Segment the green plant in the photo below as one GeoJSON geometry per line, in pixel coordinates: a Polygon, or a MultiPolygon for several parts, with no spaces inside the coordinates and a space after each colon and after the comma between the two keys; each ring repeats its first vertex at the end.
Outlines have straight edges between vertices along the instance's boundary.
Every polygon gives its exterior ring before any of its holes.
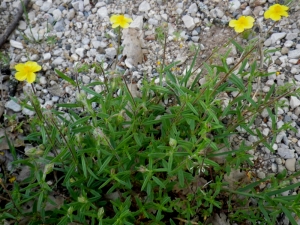
{"type": "MultiPolygon", "coordinates": [[[[278,215],[283,214],[288,218],[291,224],[297,224],[295,216],[300,215],[300,195],[282,196],[284,192],[297,190],[300,184],[293,179],[299,176],[300,172],[288,175],[287,171],[261,179],[251,178],[251,169],[257,165],[248,151],[263,146],[273,151],[272,146],[279,132],[294,129],[288,124],[277,129],[276,109],[284,104],[280,100],[284,97],[300,94],[300,90],[287,86],[278,93],[275,83],[265,95],[257,94],[251,85],[260,77],[270,75],[267,71],[263,70],[253,57],[260,50],[257,41],[250,42],[248,46],[242,46],[236,40],[231,40],[242,56],[237,63],[231,66],[225,62],[230,50],[220,57],[222,65],[211,65],[207,63],[209,59],[201,65],[201,73],[195,66],[200,47],[198,47],[194,58],[187,70],[178,77],[171,71],[177,62],[160,66],[160,74],[166,79],[158,85],[151,81],[144,79],[140,94],[120,75],[101,82],[96,82],[86,85],[80,84],[56,69],[57,75],[77,88],[77,101],[73,103],[65,103],[56,105],[62,110],[43,110],[36,96],[29,94],[30,106],[25,101],[22,106],[35,111],[36,115],[30,122],[31,129],[25,140],[35,146],[26,152],[28,157],[18,158],[14,146],[9,144],[14,156],[13,168],[24,164],[30,168],[30,174],[22,181],[13,183],[13,187],[8,188],[8,176],[4,174],[0,181],[2,198],[5,203],[0,211],[0,219],[13,223],[44,224],[68,224],[72,222],[84,224],[178,224],[183,221],[187,224],[207,224],[217,214],[226,212],[230,223],[245,224],[276,224],[278,215]],[[263,110],[268,111],[272,128],[268,136],[264,136],[259,129],[253,129],[253,123],[263,110]],[[249,145],[243,140],[233,146],[229,139],[234,135],[239,135],[238,130],[256,137],[257,141],[249,145]],[[100,85],[104,90],[100,93],[94,92],[95,85],[100,85]],[[205,72],[206,82],[200,86],[198,82],[205,72]],[[172,99],[172,104],[167,107],[161,102],[172,99]],[[233,98],[228,97],[228,92],[238,93],[233,98]],[[33,205],[30,209],[25,209],[26,204],[33,205]],[[235,179],[242,174],[242,179],[235,179]],[[260,188],[263,184],[268,188],[260,188]],[[62,200],[58,203],[59,195],[62,200]]],[[[84,65],[86,69],[92,66],[84,65]]]]}
{"type": "Polygon", "coordinates": [[[173,34],[175,36],[174,40],[176,41],[180,41],[182,39],[180,35],[181,32],[179,31],[174,31],[173,34]]]}
{"type": "Polygon", "coordinates": [[[4,66],[5,66],[9,65],[10,59],[8,55],[6,53],[0,52],[0,63],[4,66]]]}

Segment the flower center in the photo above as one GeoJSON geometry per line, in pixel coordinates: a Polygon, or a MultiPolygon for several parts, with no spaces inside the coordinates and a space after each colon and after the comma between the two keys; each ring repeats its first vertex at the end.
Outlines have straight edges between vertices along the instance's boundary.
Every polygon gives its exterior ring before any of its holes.
{"type": "Polygon", "coordinates": [[[31,72],[31,70],[30,66],[24,66],[24,73],[28,73],[27,74],[31,72]]]}

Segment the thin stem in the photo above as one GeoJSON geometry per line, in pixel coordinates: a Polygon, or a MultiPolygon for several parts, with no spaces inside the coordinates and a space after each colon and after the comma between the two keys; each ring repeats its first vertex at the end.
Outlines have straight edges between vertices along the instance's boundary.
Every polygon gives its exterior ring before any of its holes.
{"type": "Polygon", "coordinates": [[[77,162],[77,157],[76,157],[74,152],[73,150],[67,141],[65,137],[55,122],[51,117],[50,119],[52,123],[58,131],[60,134],[60,135],[64,141],[72,156],[75,164],[77,165],[78,161],[77,162]]]}
{"type": "MultiPolygon", "coordinates": [[[[202,67],[205,61],[206,63],[213,55],[215,53],[220,50],[220,49],[225,47],[229,45],[230,41],[230,40],[228,41],[223,45],[214,49],[210,54],[204,61],[204,62],[203,62],[197,67],[196,68],[193,72],[192,70],[192,74],[194,74],[198,69],[202,67]]],[[[234,39],[240,35],[242,33],[238,33],[232,38],[234,39]]]]}
{"type": "Polygon", "coordinates": [[[134,99],[130,90],[124,77],[122,75],[123,82],[124,82],[128,92],[129,92],[131,98],[134,104],[135,108],[137,107],[134,99]]]}
{"type": "Polygon", "coordinates": [[[119,25],[118,30],[118,40],[117,55],[117,63],[118,61],[118,57],[120,53],[121,39],[121,28],[119,25]]]}
{"type": "Polygon", "coordinates": [[[36,96],[36,91],[34,87],[33,83],[31,83],[31,86],[34,93],[36,96]]]}
{"type": "Polygon", "coordinates": [[[3,182],[2,178],[0,178],[0,184],[5,191],[6,191],[12,202],[14,206],[22,216],[22,213],[15,203],[10,192],[6,187],[3,182]]]}

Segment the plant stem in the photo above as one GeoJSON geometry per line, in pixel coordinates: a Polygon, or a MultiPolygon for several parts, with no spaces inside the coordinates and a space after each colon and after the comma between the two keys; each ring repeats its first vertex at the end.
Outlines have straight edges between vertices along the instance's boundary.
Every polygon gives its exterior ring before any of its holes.
{"type": "Polygon", "coordinates": [[[31,83],[31,86],[34,94],[36,95],[36,91],[33,85],[33,83],[31,83]]]}
{"type": "Polygon", "coordinates": [[[6,191],[12,202],[14,206],[17,210],[22,216],[22,213],[15,203],[15,201],[14,201],[10,192],[6,187],[3,182],[2,178],[0,178],[0,184],[5,191],[6,191]]]}

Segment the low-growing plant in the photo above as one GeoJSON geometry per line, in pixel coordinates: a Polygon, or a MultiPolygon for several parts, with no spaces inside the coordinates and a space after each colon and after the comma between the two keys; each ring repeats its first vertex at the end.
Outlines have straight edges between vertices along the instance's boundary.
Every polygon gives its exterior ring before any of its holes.
{"type": "MultiPolygon", "coordinates": [[[[291,224],[297,224],[296,217],[300,212],[300,194],[285,196],[281,194],[287,191],[291,191],[299,187],[300,182],[294,182],[294,178],[300,176],[299,172],[290,175],[285,171],[260,179],[253,177],[253,169],[256,165],[252,155],[247,152],[263,146],[274,152],[272,146],[279,132],[293,128],[288,124],[280,128],[276,126],[276,111],[283,97],[300,94],[293,86],[277,94],[275,83],[265,95],[257,94],[251,85],[257,78],[270,75],[249,57],[257,50],[257,45],[243,46],[236,41],[231,41],[243,55],[238,62],[230,67],[226,62],[227,53],[221,57],[222,65],[211,65],[203,63],[201,72],[194,66],[200,48],[189,67],[180,77],[171,72],[176,63],[161,66],[161,73],[164,79],[159,85],[145,78],[139,94],[120,76],[110,77],[107,70],[105,82],[99,81],[84,85],[57,70],[57,75],[77,88],[77,102],[58,104],[59,110],[54,109],[50,110],[42,109],[35,94],[28,94],[31,106],[24,102],[23,106],[36,112],[36,116],[32,120],[30,133],[23,139],[34,147],[25,151],[26,157],[17,155],[13,145],[8,144],[15,157],[12,167],[16,170],[25,165],[30,168],[28,176],[23,180],[8,185],[6,174],[0,180],[3,205],[0,216],[3,221],[32,224],[108,224],[208,224],[213,222],[217,214],[225,215],[224,225],[227,217],[230,223],[245,224],[274,224],[282,213],[288,218],[291,224]],[[252,125],[263,110],[267,110],[271,119],[272,128],[267,136],[263,135],[259,129],[252,125]],[[243,141],[232,143],[234,136],[239,135],[239,131],[256,137],[257,141],[249,145],[243,141]],[[205,71],[205,83],[199,86],[198,81],[205,71]],[[99,93],[94,90],[95,85],[100,85],[103,90],[99,93]],[[227,94],[232,92],[239,93],[233,97],[227,94]],[[171,103],[167,106],[163,104],[164,100],[171,103]],[[243,78],[246,74],[248,78],[246,83],[243,78]]],[[[28,74],[19,69],[19,78],[28,79],[28,74]]],[[[26,68],[36,72],[36,66],[28,63],[35,68],[26,68]]]]}

